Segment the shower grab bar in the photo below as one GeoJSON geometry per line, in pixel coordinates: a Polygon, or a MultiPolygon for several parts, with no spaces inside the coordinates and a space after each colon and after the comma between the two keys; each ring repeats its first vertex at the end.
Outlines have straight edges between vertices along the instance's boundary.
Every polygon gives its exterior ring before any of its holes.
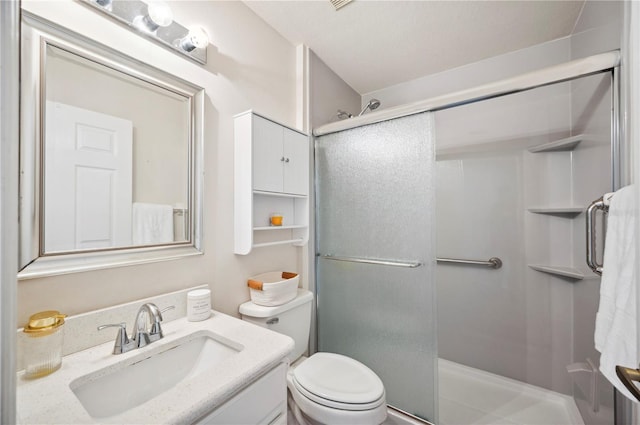
{"type": "MultiPolygon", "coordinates": [[[[370,264],[383,265],[410,268],[417,268],[423,264],[419,262],[407,262],[392,260],[375,259],[354,257],[344,257],[328,255],[322,255],[318,254],[319,257],[330,260],[350,262],[370,264]]],[[[486,261],[446,258],[437,258],[438,263],[464,264],[473,265],[486,266],[494,269],[498,269],[502,267],[502,260],[497,257],[493,257],[486,261]]]]}
{"type": "Polygon", "coordinates": [[[595,215],[598,209],[606,214],[608,211],[610,203],[613,193],[607,193],[591,203],[586,212],[586,263],[595,274],[602,275],[603,265],[597,262],[596,255],[596,234],[595,215]]]}
{"type": "Polygon", "coordinates": [[[421,266],[423,264],[420,262],[408,262],[392,260],[376,259],[366,258],[350,257],[346,257],[327,255],[322,255],[318,254],[319,257],[330,260],[339,261],[360,263],[382,265],[398,267],[411,268],[416,268],[421,266]]]}
{"type": "Polygon", "coordinates": [[[497,257],[491,257],[488,261],[476,260],[459,259],[447,258],[437,258],[437,263],[454,264],[464,264],[471,265],[486,266],[495,269],[500,269],[503,263],[501,259],[497,257]]]}

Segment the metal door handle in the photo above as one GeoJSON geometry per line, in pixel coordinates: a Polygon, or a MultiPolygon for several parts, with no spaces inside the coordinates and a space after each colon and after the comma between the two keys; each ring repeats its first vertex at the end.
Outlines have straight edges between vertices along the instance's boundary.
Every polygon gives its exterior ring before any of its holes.
{"type": "Polygon", "coordinates": [[[586,211],[586,262],[593,272],[599,275],[602,275],[603,265],[598,263],[596,259],[596,231],[595,216],[596,210],[601,210],[606,214],[608,211],[610,203],[613,193],[606,193],[600,198],[592,202],[586,211]]]}
{"type": "Polygon", "coordinates": [[[640,369],[634,369],[628,368],[621,366],[616,366],[616,373],[617,375],[624,385],[632,394],[640,402],[640,389],[634,385],[634,381],[640,382],[640,369]]]}

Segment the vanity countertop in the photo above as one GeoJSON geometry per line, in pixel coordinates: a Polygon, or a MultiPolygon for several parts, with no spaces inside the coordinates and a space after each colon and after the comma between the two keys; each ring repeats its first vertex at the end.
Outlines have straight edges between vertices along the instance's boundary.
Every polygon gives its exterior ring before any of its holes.
{"type": "Polygon", "coordinates": [[[214,311],[209,319],[198,322],[189,322],[183,318],[163,324],[164,338],[158,342],[120,355],[112,355],[113,342],[102,344],[64,357],[60,369],[49,376],[31,380],[24,379],[22,372],[17,375],[17,417],[19,423],[30,424],[80,424],[99,423],[144,424],[156,423],[171,424],[186,424],[194,422],[219,406],[244,387],[280,363],[293,349],[294,344],[291,338],[214,311]],[[169,343],[199,331],[210,332],[241,345],[242,349],[238,354],[224,360],[197,376],[178,383],[172,388],[140,405],[115,416],[101,419],[91,418],[71,389],[70,382],[98,370],[117,369],[119,363],[130,358],[143,359],[157,352],[161,344],[169,343]]]}

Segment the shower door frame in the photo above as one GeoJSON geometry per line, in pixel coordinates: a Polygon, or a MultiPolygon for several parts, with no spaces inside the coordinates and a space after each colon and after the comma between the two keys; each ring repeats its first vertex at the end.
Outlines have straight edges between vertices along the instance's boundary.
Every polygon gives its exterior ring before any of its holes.
{"type": "MultiPolygon", "coordinates": [[[[538,88],[571,81],[584,77],[607,73],[611,75],[612,98],[611,125],[611,187],[614,191],[631,182],[628,140],[625,136],[625,127],[621,124],[622,115],[621,85],[624,81],[620,77],[620,53],[616,50],[562,64],[474,88],[392,108],[347,120],[332,123],[313,129],[312,133],[314,137],[425,112],[435,112],[528,91],[538,88]]],[[[627,423],[633,412],[633,403],[614,391],[614,421],[615,425],[627,423]]],[[[317,265],[319,248],[318,244],[318,208],[314,206],[314,239],[315,245],[313,251],[309,250],[310,263],[314,269],[309,271],[314,275],[315,312],[316,318],[320,309],[317,303],[317,265]]],[[[318,348],[318,321],[315,319],[311,346],[318,348]]],[[[430,423],[407,413],[388,406],[420,422],[430,423]]],[[[314,205],[317,198],[317,180],[314,180],[314,205]]],[[[314,144],[314,170],[315,166],[315,142],[314,144]]]]}

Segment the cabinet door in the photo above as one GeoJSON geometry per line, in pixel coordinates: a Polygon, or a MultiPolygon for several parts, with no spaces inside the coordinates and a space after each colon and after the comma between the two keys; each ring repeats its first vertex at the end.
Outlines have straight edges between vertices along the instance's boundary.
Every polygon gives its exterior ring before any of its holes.
{"type": "Polygon", "coordinates": [[[283,188],[283,152],[282,147],[283,131],[283,127],[277,124],[258,116],[254,115],[253,124],[253,189],[257,190],[273,192],[282,192],[283,188]]]}
{"type": "Polygon", "coordinates": [[[308,195],[309,185],[309,141],[307,136],[306,136],[285,128],[284,131],[283,154],[285,159],[284,165],[283,192],[288,193],[304,195],[308,195]]]}
{"type": "Polygon", "coordinates": [[[194,425],[245,425],[250,424],[263,425],[281,423],[286,423],[287,409],[287,392],[286,381],[287,365],[281,364],[243,390],[238,394],[209,414],[197,421],[194,425]]]}

